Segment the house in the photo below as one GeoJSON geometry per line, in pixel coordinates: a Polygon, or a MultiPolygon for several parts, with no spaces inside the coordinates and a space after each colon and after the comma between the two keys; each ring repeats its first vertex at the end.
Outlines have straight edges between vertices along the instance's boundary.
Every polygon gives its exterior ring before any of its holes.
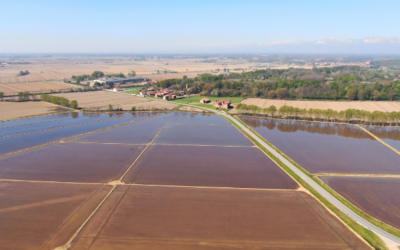
{"type": "Polygon", "coordinates": [[[200,103],[205,104],[210,102],[211,101],[207,98],[202,98],[200,101],[200,103]]]}
{"type": "Polygon", "coordinates": [[[184,94],[185,96],[185,91],[178,91],[179,95],[183,96],[184,94]]]}
{"type": "Polygon", "coordinates": [[[157,93],[156,92],[155,97],[163,97],[163,94],[161,93],[157,93]]]}
{"type": "Polygon", "coordinates": [[[176,99],[176,95],[172,94],[170,96],[171,101],[172,100],[176,99]]]}
{"type": "Polygon", "coordinates": [[[231,108],[231,101],[229,100],[216,100],[214,106],[217,108],[222,108],[227,109],[231,108]]]}
{"type": "Polygon", "coordinates": [[[169,100],[170,95],[169,97],[169,95],[164,95],[163,98],[165,100],[169,100]]]}
{"type": "Polygon", "coordinates": [[[150,96],[156,96],[154,95],[158,93],[155,91],[149,91],[146,93],[150,96]]]}

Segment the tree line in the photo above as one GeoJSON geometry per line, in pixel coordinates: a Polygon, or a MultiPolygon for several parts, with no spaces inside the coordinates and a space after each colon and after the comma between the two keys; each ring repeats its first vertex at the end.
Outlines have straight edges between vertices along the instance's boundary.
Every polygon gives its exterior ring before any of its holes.
{"type": "Polygon", "coordinates": [[[353,122],[357,122],[374,125],[383,125],[387,124],[391,125],[396,124],[398,127],[400,123],[400,112],[391,112],[373,111],[373,112],[355,109],[349,109],[341,111],[337,111],[330,109],[325,110],[321,109],[302,109],[290,106],[283,106],[278,109],[273,105],[266,108],[261,108],[255,105],[248,105],[239,103],[236,107],[239,111],[240,114],[248,114],[283,118],[284,119],[296,119],[294,120],[303,119],[313,121],[338,122],[343,121],[347,123],[353,122]]]}
{"type": "Polygon", "coordinates": [[[339,67],[304,69],[262,69],[253,71],[238,73],[231,72],[226,74],[214,75],[209,73],[201,74],[194,78],[186,78],[188,77],[164,80],[157,83],[155,87],[178,89],[186,89],[187,86],[191,93],[195,94],[199,93],[203,96],[250,97],[257,97],[271,99],[315,99],[338,100],[387,100],[391,101],[396,100],[400,100],[400,74],[395,72],[387,72],[380,69],[366,68],[365,69],[357,66],[337,66],[339,67]]]}
{"type": "Polygon", "coordinates": [[[18,76],[21,76],[28,75],[30,72],[27,70],[23,71],[20,71],[18,74],[18,76]]]}
{"type": "Polygon", "coordinates": [[[66,98],[58,96],[51,95],[45,94],[41,94],[41,99],[42,101],[46,101],[51,103],[66,107],[69,107],[73,109],[77,109],[78,108],[78,104],[76,100],[72,100],[71,102],[66,98]]]}

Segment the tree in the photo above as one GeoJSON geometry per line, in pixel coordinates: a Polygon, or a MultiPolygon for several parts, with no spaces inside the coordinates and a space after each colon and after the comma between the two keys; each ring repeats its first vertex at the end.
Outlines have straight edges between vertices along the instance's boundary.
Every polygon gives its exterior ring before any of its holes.
{"type": "Polygon", "coordinates": [[[108,111],[113,111],[113,108],[111,104],[109,104],[108,107],[108,111]]]}
{"type": "Polygon", "coordinates": [[[256,86],[255,88],[254,86],[253,91],[254,96],[258,96],[259,94],[259,90],[256,86]]]}
{"type": "Polygon", "coordinates": [[[358,92],[358,96],[357,94],[358,99],[364,101],[365,99],[365,91],[362,89],[361,88],[358,92]]]}
{"type": "Polygon", "coordinates": [[[4,95],[4,93],[2,92],[0,92],[0,97],[1,101],[3,101],[4,95]]]}
{"type": "Polygon", "coordinates": [[[373,91],[373,97],[375,101],[379,100],[380,98],[380,92],[378,90],[374,90],[376,91],[373,91]]]}
{"type": "Polygon", "coordinates": [[[78,109],[78,104],[76,100],[72,100],[70,103],[70,108],[74,109],[78,109]]]}
{"type": "Polygon", "coordinates": [[[128,72],[128,76],[131,77],[135,77],[136,76],[136,72],[132,70],[129,74],[128,72]]]}
{"type": "Polygon", "coordinates": [[[277,108],[273,105],[271,105],[268,109],[268,110],[271,114],[271,117],[273,117],[277,110],[277,108]]]}
{"type": "Polygon", "coordinates": [[[354,100],[356,97],[356,92],[353,88],[349,88],[347,91],[347,99],[350,100],[354,100]]]}
{"type": "Polygon", "coordinates": [[[268,92],[268,96],[272,99],[276,98],[276,91],[275,90],[271,90],[268,92]]]}
{"type": "Polygon", "coordinates": [[[101,71],[95,71],[91,74],[91,78],[93,79],[97,79],[105,76],[103,72],[101,71]]]}
{"type": "Polygon", "coordinates": [[[282,99],[286,98],[287,94],[287,89],[285,88],[279,88],[276,92],[276,94],[277,98],[282,99]]]}
{"type": "Polygon", "coordinates": [[[136,106],[133,106],[131,109],[131,111],[136,111],[136,106]]]}
{"type": "Polygon", "coordinates": [[[393,91],[389,91],[388,94],[389,100],[392,101],[393,101],[395,94],[395,92],[393,91]]]}

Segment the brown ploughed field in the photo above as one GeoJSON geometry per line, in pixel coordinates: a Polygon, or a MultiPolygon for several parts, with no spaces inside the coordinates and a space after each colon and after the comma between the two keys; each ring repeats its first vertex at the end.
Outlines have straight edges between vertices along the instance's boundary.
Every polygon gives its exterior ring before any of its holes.
{"type": "Polygon", "coordinates": [[[351,232],[314,199],[303,192],[287,191],[272,191],[188,188],[137,186],[119,186],[111,195],[71,245],[73,250],[88,249],[118,250],[129,249],[143,250],[148,249],[281,249],[371,249],[351,232]]]}
{"type": "Polygon", "coordinates": [[[177,146],[151,145],[145,152],[127,174],[123,180],[126,183],[152,184],[171,185],[198,186],[221,187],[256,188],[283,189],[295,189],[299,186],[261,151],[257,148],[241,147],[177,146]]]}
{"type": "Polygon", "coordinates": [[[12,93],[17,94],[15,93],[27,91],[30,92],[41,91],[58,90],[63,89],[76,88],[77,86],[75,85],[58,82],[46,81],[42,82],[30,82],[8,83],[0,83],[0,92],[2,92],[6,95],[12,93]]]}
{"type": "Polygon", "coordinates": [[[35,102],[0,102],[0,120],[7,120],[25,117],[32,116],[63,112],[67,111],[58,107],[60,106],[45,102],[37,101],[35,102]]]}
{"type": "Polygon", "coordinates": [[[243,121],[289,157],[311,173],[348,173],[371,174],[400,174],[399,155],[358,127],[350,125],[316,122],[292,121],[272,119],[266,119],[247,117],[239,117],[243,121]]]}
{"type": "MultiPolygon", "coordinates": [[[[391,112],[400,110],[400,102],[378,101],[380,102],[372,101],[309,101],[301,101],[277,100],[267,99],[253,98],[249,98],[240,102],[249,105],[254,105],[258,106],[262,108],[266,108],[273,105],[278,109],[283,106],[290,106],[297,107],[303,109],[311,109],[309,108],[318,109],[323,109],[325,110],[330,109],[334,110],[339,111],[350,109],[356,109],[370,111],[370,112],[377,111],[391,112]]],[[[236,114],[237,110],[235,109],[231,111],[236,114]]]]}
{"type": "Polygon", "coordinates": [[[147,101],[146,99],[130,95],[108,92],[110,91],[92,91],[88,92],[79,92],[71,93],[55,94],[53,95],[65,97],[71,101],[75,99],[78,103],[79,107],[85,108],[89,108],[107,106],[110,104],[112,105],[132,103],[136,103],[140,102],[147,101]]]}
{"type": "Polygon", "coordinates": [[[156,144],[169,144],[192,145],[205,145],[228,146],[254,146],[254,144],[247,138],[235,127],[231,125],[199,125],[167,124],[160,133],[157,137],[154,142],[156,144]]]}
{"type": "Polygon", "coordinates": [[[104,198],[111,188],[111,186],[80,184],[38,183],[12,182],[7,181],[0,181],[0,249],[53,249],[66,243],[104,198]]]}
{"type": "Polygon", "coordinates": [[[42,147],[6,157],[0,158],[0,179],[36,180],[45,181],[75,182],[102,183],[118,180],[143,150],[145,146],[139,145],[116,145],[94,144],[58,143],[42,147]]]}
{"type": "Polygon", "coordinates": [[[400,178],[374,177],[348,177],[329,176],[325,177],[320,177],[323,181],[349,201],[368,214],[396,228],[400,229],[400,178]]]}

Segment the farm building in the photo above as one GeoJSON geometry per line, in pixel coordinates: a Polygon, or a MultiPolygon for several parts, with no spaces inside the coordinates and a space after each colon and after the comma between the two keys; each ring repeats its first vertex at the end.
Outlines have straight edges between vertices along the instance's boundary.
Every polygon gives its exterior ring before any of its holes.
{"type": "Polygon", "coordinates": [[[157,93],[156,92],[155,97],[163,97],[163,94],[161,93],[157,93]]]}
{"type": "Polygon", "coordinates": [[[185,91],[178,91],[179,95],[185,95],[185,91]]]}
{"type": "Polygon", "coordinates": [[[200,101],[200,103],[205,104],[210,102],[211,101],[207,98],[202,98],[200,101]]]}
{"type": "Polygon", "coordinates": [[[168,95],[164,95],[163,98],[165,100],[169,100],[170,96],[168,95]]]}
{"type": "Polygon", "coordinates": [[[116,92],[120,92],[125,91],[121,88],[113,88],[113,91],[116,92]]]}
{"type": "Polygon", "coordinates": [[[172,100],[176,99],[176,95],[172,94],[171,93],[170,99],[172,100]]]}
{"type": "Polygon", "coordinates": [[[146,93],[150,96],[154,96],[158,93],[155,91],[149,91],[146,93]]]}
{"type": "Polygon", "coordinates": [[[101,84],[108,84],[113,83],[111,84],[126,83],[131,82],[136,83],[145,81],[148,79],[141,77],[129,77],[125,78],[104,78],[97,80],[95,80],[101,84]]]}
{"type": "Polygon", "coordinates": [[[227,109],[231,108],[231,101],[229,100],[217,100],[216,99],[215,104],[214,106],[218,108],[223,108],[227,109]]]}

